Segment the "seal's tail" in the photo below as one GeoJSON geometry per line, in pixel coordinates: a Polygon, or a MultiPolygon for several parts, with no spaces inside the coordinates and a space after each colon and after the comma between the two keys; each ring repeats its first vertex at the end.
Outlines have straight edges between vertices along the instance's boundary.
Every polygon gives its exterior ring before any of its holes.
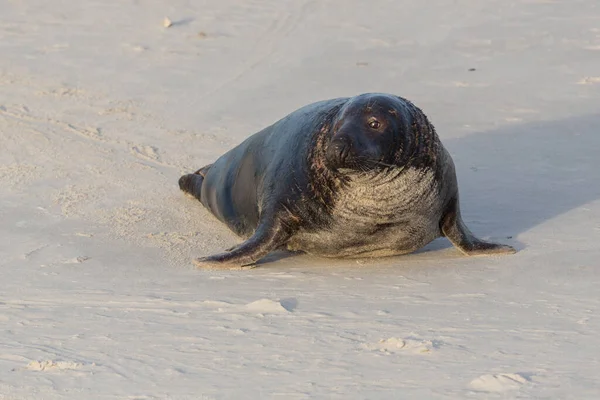
{"type": "Polygon", "coordinates": [[[201,200],[201,190],[203,181],[205,176],[212,164],[204,167],[192,174],[188,174],[183,176],[179,179],[179,186],[181,190],[193,196],[199,200],[201,200]]]}

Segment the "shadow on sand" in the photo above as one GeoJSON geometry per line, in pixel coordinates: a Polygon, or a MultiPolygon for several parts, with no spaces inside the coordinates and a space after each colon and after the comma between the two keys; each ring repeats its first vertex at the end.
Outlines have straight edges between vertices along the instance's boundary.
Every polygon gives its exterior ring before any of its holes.
{"type": "MultiPolygon", "coordinates": [[[[516,236],[571,210],[600,198],[600,113],[554,121],[537,122],[504,126],[496,130],[469,135],[460,138],[444,140],[443,129],[439,130],[442,141],[453,157],[457,170],[463,218],[472,231],[479,236],[515,245],[520,250],[523,246],[507,238],[516,236]]],[[[437,240],[421,251],[435,250],[450,246],[447,240],[437,240]]]]}

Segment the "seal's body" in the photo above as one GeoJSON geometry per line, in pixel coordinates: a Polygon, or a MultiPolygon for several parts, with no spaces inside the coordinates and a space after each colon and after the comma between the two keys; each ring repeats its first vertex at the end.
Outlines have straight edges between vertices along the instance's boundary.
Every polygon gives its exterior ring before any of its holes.
{"type": "Polygon", "coordinates": [[[460,218],[457,183],[452,159],[439,140],[435,130],[421,110],[405,99],[387,94],[364,94],[360,96],[323,101],[306,106],[252,136],[213,163],[180,178],[180,188],[195,197],[233,231],[247,240],[227,252],[197,260],[198,266],[209,267],[250,265],[278,247],[329,257],[360,257],[385,256],[413,252],[439,236],[446,235],[455,246],[468,255],[515,252],[513,247],[485,242],[472,235],[460,218]]]}

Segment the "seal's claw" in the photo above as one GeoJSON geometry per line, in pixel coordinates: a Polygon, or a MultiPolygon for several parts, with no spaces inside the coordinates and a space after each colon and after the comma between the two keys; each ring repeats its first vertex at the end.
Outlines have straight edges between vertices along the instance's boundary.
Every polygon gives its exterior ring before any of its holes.
{"type": "MultiPolygon", "coordinates": [[[[224,261],[220,260],[222,255],[218,254],[213,256],[198,258],[193,261],[195,266],[200,269],[211,270],[234,270],[251,269],[256,267],[255,263],[243,265],[237,263],[224,261]]],[[[224,253],[224,255],[228,253],[224,253]]]]}
{"type": "Polygon", "coordinates": [[[514,247],[507,245],[493,243],[483,242],[479,242],[476,248],[465,253],[469,256],[475,256],[498,255],[505,255],[514,254],[518,251],[514,247]]]}
{"type": "Polygon", "coordinates": [[[213,270],[242,270],[241,266],[217,261],[213,260],[209,257],[205,257],[203,258],[199,258],[194,260],[194,264],[198,269],[213,270]]]}

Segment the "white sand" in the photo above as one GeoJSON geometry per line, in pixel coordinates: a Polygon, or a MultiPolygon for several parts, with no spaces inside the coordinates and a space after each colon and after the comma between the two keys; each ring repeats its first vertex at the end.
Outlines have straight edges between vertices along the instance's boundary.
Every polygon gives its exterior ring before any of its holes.
{"type": "Polygon", "coordinates": [[[4,0],[0,16],[0,399],[340,399],[599,398],[600,386],[600,4],[595,0],[270,1],[222,0],[212,2],[104,0],[4,0]],[[416,255],[369,261],[332,261],[303,256],[285,258],[250,271],[205,272],[192,269],[190,259],[232,246],[238,239],[177,188],[177,177],[211,161],[255,131],[309,102],[369,91],[393,92],[411,99],[427,112],[457,163],[465,221],[479,236],[516,245],[520,253],[502,258],[466,258],[441,239],[416,255]]]}

